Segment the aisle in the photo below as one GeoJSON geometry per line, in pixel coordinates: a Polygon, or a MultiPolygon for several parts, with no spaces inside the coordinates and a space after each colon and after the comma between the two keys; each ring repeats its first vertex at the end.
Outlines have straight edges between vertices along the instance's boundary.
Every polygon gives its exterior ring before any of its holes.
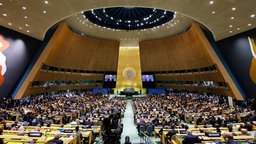
{"type": "Polygon", "coordinates": [[[121,136],[121,144],[123,144],[125,141],[125,137],[128,136],[130,137],[130,142],[134,143],[135,142],[140,142],[140,138],[138,134],[138,132],[136,128],[136,125],[134,123],[134,114],[132,108],[132,101],[130,100],[128,100],[126,108],[124,115],[123,119],[122,117],[122,122],[124,125],[123,132],[121,136]]]}

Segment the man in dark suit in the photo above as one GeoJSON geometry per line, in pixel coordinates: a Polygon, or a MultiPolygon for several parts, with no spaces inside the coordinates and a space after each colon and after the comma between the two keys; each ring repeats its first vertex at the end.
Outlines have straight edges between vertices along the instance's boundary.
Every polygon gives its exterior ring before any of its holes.
{"type": "Polygon", "coordinates": [[[187,134],[188,132],[187,137],[186,135],[182,142],[182,144],[190,144],[201,143],[201,139],[197,136],[193,135],[191,130],[187,130],[187,134]]]}
{"type": "MultiPolygon", "coordinates": [[[[177,131],[176,132],[175,127],[173,124],[171,127],[171,130],[167,132],[169,133],[166,134],[166,140],[172,141],[171,140],[172,136],[176,135],[177,131]]],[[[168,143],[167,141],[166,143],[168,143]]]]}
{"type": "Polygon", "coordinates": [[[149,75],[145,75],[143,78],[143,81],[146,82],[151,82],[152,80],[150,76],[149,75]]]}
{"type": "Polygon", "coordinates": [[[60,132],[56,132],[55,135],[54,139],[48,141],[49,144],[63,144],[63,140],[58,139],[61,137],[61,133],[60,132]]]}
{"type": "Polygon", "coordinates": [[[109,75],[107,79],[107,82],[111,82],[115,80],[114,79],[113,75],[109,75]]]}

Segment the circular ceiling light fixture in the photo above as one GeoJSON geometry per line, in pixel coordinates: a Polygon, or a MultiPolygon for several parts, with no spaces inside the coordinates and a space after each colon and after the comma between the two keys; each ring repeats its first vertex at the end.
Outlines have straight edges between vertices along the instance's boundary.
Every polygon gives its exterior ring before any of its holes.
{"type": "Polygon", "coordinates": [[[84,17],[93,23],[103,27],[122,30],[138,30],[151,28],[155,27],[160,26],[170,21],[175,17],[175,13],[173,12],[158,9],[152,8],[130,7],[114,7],[110,8],[105,8],[92,10],[83,12],[84,17]]]}

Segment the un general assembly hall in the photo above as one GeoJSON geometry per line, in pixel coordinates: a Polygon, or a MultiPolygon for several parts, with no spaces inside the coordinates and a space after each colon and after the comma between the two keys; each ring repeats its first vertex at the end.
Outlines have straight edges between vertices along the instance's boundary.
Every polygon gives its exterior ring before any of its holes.
{"type": "Polygon", "coordinates": [[[256,4],[256,0],[110,0],[0,0],[0,144],[252,144],[256,143],[256,4]]]}

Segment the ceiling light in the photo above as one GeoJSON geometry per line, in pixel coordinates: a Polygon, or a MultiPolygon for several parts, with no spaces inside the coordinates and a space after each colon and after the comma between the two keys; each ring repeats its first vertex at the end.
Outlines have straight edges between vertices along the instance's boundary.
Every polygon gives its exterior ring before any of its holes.
{"type": "Polygon", "coordinates": [[[229,31],[231,33],[234,31],[229,31]]]}
{"type": "Polygon", "coordinates": [[[255,17],[255,14],[253,14],[249,16],[252,18],[255,17]]]}
{"type": "Polygon", "coordinates": [[[237,28],[237,30],[240,30],[240,28],[237,28]]]}
{"type": "Polygon", "coordinates": [[[10,23],[8,23],[8,25],[13,25],[10,23]]]}
{"type": "Polygon", "coordinates": [[[251,26],[251,23],[249,23],[248,26],[251,26]]]}
{"type": "Polygon", "coordinates": [[[44,13],[46,13],[45,9],[43,12],[44,13]]]}
{"type": "Polygon", "coordinates": [[[232,20],[235,18],[233,17],[229,18],[232,20]]]}
{"type": "Polygon", "coordinates": [[[234,26],[230,25],[229,25],[230,28],[234,26]]]}
{"type": "Polygon", "coordinates": [[[0,5],[3,5],[1,2],[0,5]]]}
{"type": "Polygon", "coordinates": [[[25,26],[30,26],[27,24],[25,24],[25,26]]]}
{"type": "Polygon", "coordinates": [[[212,14],[215,14],[215,11],[212,11],[212,14]]]}
{"type": "Polygon", "coordinates": [[[231,9],[234,11],[237,9],[234,7],[231,9]]]}
{"type": "Polygon", "coordinates": [[[212,4],[215,2],[213,1],[208,2],[211,4],[212,4]]]}
{"type": "Polygon", "coordinates": [[[24,10],[27,8],[24,6],[21,8],[24,10]]]}
{"type": "Polygon", "coordinates": [[[4,13],[3,16],[7,16],[8,15],[4,13]]]}
{"type": "Polygon", "coordinates": [[[48,4],[48,1],[44,1],[45,4],[48,4]]]}
{"type": "Polygon", "coordinates": [[[25,16],[23,17],[26,19],[29,17],[25,16]]]}
{"type": "Polygon", "coordinates": [[[27,32],[30,32],[28,29],[27,32]]]}
{"type": "Polygon", "coordinates": [[[22,29],[22,27],[19,27],[19,29],[22,29]]]}

